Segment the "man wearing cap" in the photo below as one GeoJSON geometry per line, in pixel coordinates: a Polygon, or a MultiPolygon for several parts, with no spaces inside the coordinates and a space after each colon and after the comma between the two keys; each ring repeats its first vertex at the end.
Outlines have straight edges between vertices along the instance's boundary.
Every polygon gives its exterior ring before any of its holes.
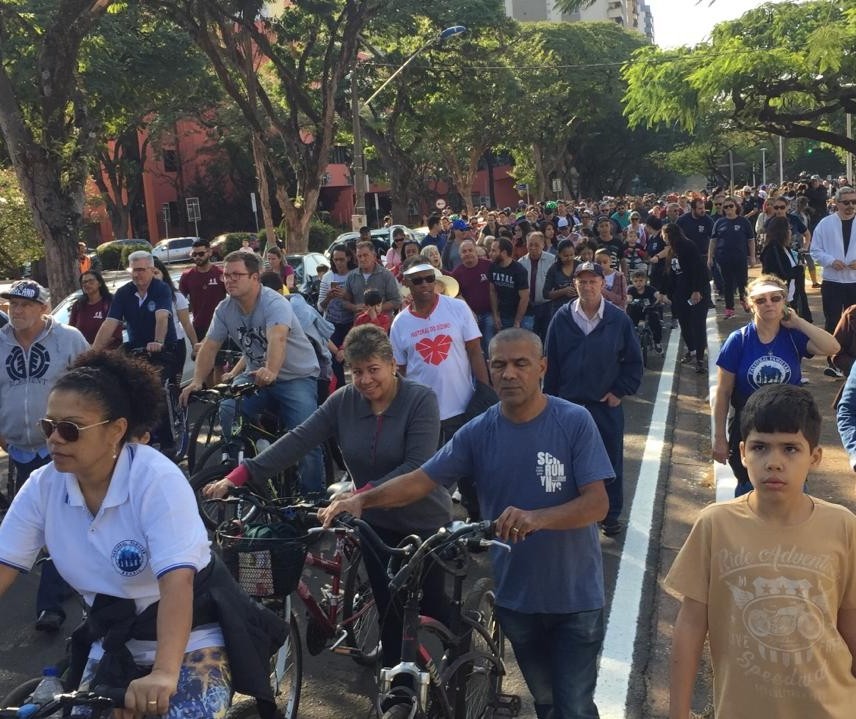
{"type": "Polygon", "coordinates": [[[472,238],[472,232],[470,224],[464,220],[459,218],[452,221],[450,237],[446,242],[441,253],[442,263],[443,269],[448,272],[453,271],[461,262],[459,245],[465,240],[472,238]]]}
{"type": "Polygon", "coordinates": [[[512,327],[523,327],[531,330],[533,325],[533,317],[527,314],[529,303],[529,282],[527,273],[519,263],[513,259],[514,248],[510,239],[499,236],[491,246],[489,255],[492,263],[490,273],[490,300],[495,332],[512,327]]]}
{"type": "Polygon", "coordinates": [[[404,283],[411,293],[412,303],[395,317],[389,334],[399,374],[431,388],[437,396],[440,412],[442,445],[463,423],[464,413],[474,391],[473,378],[485,384],[490,384],[481,347],[481,333],[472,312],[465,302],[435,292],[435,268],[417,255],[406,260],[402,267],[404,283]]]}
{"type": "Polygon", "coordinates": [[[641,352],[632,321],[625,312],[603,299],[601,292],[604,284],[603,270],[598,263],[584,261],[574,271],[578,299],[557,309],[548,329],[546,345],[547,369],[544,381],[544,391],[583,406],[590,412],[598,429],[615,473],[615,481],[608,482],[609,510],[601,526],[607,536],[618,535],[623,528],[619,520],[623,507],[623,449],[624,421],[622,398],[637,391],[641,382],[643,368],[641,352]]]}
{"type": "MultiPolygon", "coordinates": [[[[37,422],[45,416],[48,396],[56,380],[66,371],[77,356],[90,348],[87,341],[76,328],[59,323],[49,313],[49,295],[46,289],[34,281],[20,280],[0,295],[9,301],[9,323],[0,329],[0,364],[4,369],[0,374],[0,445],[8,454],[16,493],[34,470],[48,463],[50,458],[45,439],[37,422]]],[[[71,594],[67,584],[60,578],[51,561],[43,563],[36,607],[36,628],[45,631],[58,631],[65,618],[62,602],[71,594]]]]}
{"type": "Polygon", "coordinates": [[[526,272],[529,279],[529,289],[530,307],[527,312],[533,315],[533,330],[543,342],[546,336],[547,326],[550,320],[552,304],[550,300],[545,297],[543,292],[549,268],[553,265],[555,260],[554,256],[544,251],[546,240],[542,232],[530,232],[526,240],[527,253],[517,261],[526,272]]]}
{"type": "Polygon", "coordinates": [[[459,283],[460,295],[468,305],[476,317],[477,324],[482,336],[481,344],[483,355],[487,357],[488,344],[494,333],[490,299],[490,276],[491,265],[490,261],[478,256],[475,243],[471,240],[465,240],[460,246],[461,263],[451,274],[459,283]]]}

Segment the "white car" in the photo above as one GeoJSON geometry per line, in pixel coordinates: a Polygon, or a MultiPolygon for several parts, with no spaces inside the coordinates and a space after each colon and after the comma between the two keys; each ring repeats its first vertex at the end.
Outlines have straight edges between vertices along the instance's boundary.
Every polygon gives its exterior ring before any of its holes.
{"type": "Polygon", "coordinates": [[[199,239],[198,237],[179,237],[164,239],[157,243],[152,250],[153,256],[160,259],[163,263],[186,261],[190,260],[193,243],[199,239]]]}

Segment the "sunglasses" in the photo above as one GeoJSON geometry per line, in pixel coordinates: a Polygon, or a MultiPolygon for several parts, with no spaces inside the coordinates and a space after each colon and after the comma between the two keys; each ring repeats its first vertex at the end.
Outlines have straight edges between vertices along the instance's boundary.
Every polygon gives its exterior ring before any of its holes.
{"type": "Polygon", "coordinates": [[[851,206],[856,205],[856,200],[839,200],[838,199],[837,204],[847,206],[851,206]]]}
{"type": "Polygon", "coordinates": [[[413,285],[421,285],[425,283],[433,284],[437,278],[433,275],[428,276],[413,277],[410,280],[413,285]]]}
{"type": "Polygon", "coordinates": [[[732,209],[736,208],[736,205],[732,204],[725,204],[721,206],[724,208],[722,209],[727,209],[731,208],[732,209]]]}
{"type": "Polygon", "coordinates": [[[782,205],[778,206],[774,206],[773,209],[776,210],[786,210],[787,208],[786,206],[782,205]]]}
{"type": "Polygon", "coordinates": [[[42,432],[47,440],[55,432],[59,434],[60,438],[67,442],[77,442],[80,436],[80,432],[88,429],[106,424],[113,420],[108,419],[97,423],[86,426],[80,426],[73,422],[65,420],[56,421],[47,418],[39,419],[39,425],[42,432]]]}
{"type": "Polygon", "coordinates": [[[203,257],[207,254],[206,253],[205,251],[202,251],[198,252],[193,252],[191,253],[191,257],[203,257]]]}
{"type": "Polygon", "coordinates": [[[775,304],[780,303],[784,300],[783,295],[777,294],[769,297],[763,296],[759,296],[752,298],[753,302],[758,305],[762,305],[767,304],[768,301],[775,304]]]}

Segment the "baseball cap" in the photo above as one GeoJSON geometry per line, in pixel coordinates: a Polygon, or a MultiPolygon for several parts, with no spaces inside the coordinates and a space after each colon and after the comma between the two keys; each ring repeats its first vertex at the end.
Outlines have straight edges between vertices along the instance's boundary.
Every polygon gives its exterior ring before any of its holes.
{"type": "Polygon", "coordinates": [[[574,278],[585,272],[590,272],[595,274],[600,277],[604,277],[603,270],[600,264],[590,261],[586,261],[577,266],[574,272],[574,278]]]}
{"type": "Polygon", "coordinates": [[[556,211],[557,207],[557,203],[554,201],[548,201],[545,205],[545,210],[549,212],[553,212],[556,211]]]}
{"type": "Polygon", "coordinates": [[[452,221],[452,228],[455,230],[466,230],[470,229],[469,223],[459,218],[452,221]]]}
{"type": "Polygon", "coordinates": [[[557,224],[558,228],[563,228],[568,227],[569,224],[567,218],[561,216],[558,220],[557,224]]]}
{"type": "Polygon", "coordinates": [[[816,174],[811,176],[810,180],[819,180],[823,179],[818,175],[816,174]]]}
{"type": "Polygon", "coordinates": [[[49,304],[50,298],[49,291],[38,283],[31,280],[20,280],[13,283],[8,291],[0,293],[0,297],[5,299],[20,298],[38,302],[45,305],[49,304]]]}
{"type": "Polygon", "coordinates": [[[604,221],[609,222],[611,223],[611,219],[606,215],[602,214],[596,217],[595,221],[595,225],[599,224],[604,221]]]}

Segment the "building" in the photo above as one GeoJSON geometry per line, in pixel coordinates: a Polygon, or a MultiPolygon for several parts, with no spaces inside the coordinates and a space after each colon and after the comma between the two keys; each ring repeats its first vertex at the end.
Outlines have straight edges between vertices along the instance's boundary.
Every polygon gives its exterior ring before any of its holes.
{"type": "Polygon", "coordinates": [[[596,0],[588,7],[572,12],[563,12],[556,8],[555,0],[505,0],[506,15],[521,22],[545,21],[560,22],[588,21],[613,21],[628,28],[637,30],[653,42],[653,19],[650,8],[643,0],[596,0]]]}

